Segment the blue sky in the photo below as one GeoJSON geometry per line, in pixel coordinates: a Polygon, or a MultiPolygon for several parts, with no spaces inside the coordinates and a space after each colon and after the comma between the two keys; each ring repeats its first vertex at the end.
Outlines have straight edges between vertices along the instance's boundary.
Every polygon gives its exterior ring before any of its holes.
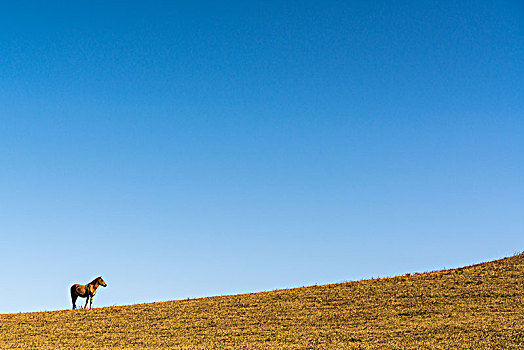
{"type": "Polygon", "coordinates": [[[95,307],[269,290],[447,268],[494,259],[523,251],[524,242],[524,6],[518,2],[339,1],[238,3],[149,1],[74,1],[28,1],[0,5],[0,255],[2,279],[0,302],[1,313],[69,309],[68,286],[102,275],[110,285],[96,296],[95,307]]]}

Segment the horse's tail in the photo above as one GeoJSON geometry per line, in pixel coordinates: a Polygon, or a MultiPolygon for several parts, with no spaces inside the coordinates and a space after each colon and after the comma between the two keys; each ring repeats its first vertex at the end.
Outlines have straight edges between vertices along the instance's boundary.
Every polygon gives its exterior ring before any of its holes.
{"type": "Polygon", "coordinates": [[[74,302],[77,298],[79,296],[76,288],[78,286],[76,285],[72,285],[70,288],[70,293],[72,301],[74,302]]]}

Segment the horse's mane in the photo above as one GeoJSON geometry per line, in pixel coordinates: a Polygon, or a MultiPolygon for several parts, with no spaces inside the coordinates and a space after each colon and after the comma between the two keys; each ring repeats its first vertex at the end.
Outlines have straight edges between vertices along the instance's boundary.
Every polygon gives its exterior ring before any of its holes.
{"type": "Polygon", "coordinates": [[[97,277],[92,281],[89,283],[87,284],[93,285],[97,283],[100,278],[101,280],[101,276],[97,277]]]}

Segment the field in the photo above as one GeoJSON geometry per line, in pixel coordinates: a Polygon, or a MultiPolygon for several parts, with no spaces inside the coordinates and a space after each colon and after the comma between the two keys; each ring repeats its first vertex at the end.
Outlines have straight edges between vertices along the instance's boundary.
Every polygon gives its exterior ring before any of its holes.
{"type": "Polygon", "coordinates": [[[489,349],[524,349],[524,253],[500,260],[456,269],[386,278],[259,293],[82,310],[0,315],[0,348],[127,348],[228,349],[489,349]]]}

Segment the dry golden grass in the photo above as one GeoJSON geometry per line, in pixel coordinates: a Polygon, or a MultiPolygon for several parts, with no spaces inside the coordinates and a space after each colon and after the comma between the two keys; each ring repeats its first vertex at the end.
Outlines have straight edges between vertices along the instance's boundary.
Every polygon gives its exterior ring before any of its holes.
{"type": "Polygon", "coordinates": [[[236,349],[280,349],[524,349],[524,253],[510,258],[458,269],[396,277],[251,294],[83,310],[0,315],[0,348],[117,348],[236,349]]]}

